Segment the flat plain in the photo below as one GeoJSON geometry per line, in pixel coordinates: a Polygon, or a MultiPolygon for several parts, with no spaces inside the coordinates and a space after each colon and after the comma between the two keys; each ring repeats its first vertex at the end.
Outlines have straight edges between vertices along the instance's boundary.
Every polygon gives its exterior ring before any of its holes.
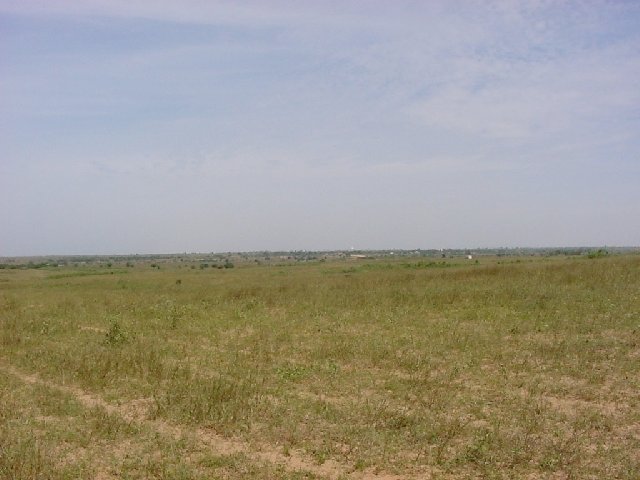
{"type": "Polygon", "coordinates": [[[402,258],[270,263],[238,263],[231,269],[176,262],[95,264],[0,270],[0,478],[23,479],[209,479],[436,479],[497,478],[564,479],[640,479],[640,258],[639,254],[601,256],[449,259],[402,258]]]}

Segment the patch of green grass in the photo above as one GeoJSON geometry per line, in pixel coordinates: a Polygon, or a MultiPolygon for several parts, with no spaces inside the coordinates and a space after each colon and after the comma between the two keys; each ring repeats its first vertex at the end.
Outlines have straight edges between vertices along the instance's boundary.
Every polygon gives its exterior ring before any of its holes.
{"type": "Polygon", "coordinates": [[[104,275],[112,275],[116,274],[121,275],[129,273],[125,270],[94,271],[92,270],[83,270],[79,271],[74,271],[68,272],[49,275],[46,278],[50,280],[56,280],[77,277],[95,276],[104,275]]]}

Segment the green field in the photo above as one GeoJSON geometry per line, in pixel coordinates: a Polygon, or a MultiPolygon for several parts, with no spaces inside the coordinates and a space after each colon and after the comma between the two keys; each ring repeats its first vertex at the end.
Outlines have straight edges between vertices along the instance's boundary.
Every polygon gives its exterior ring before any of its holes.
{"type": "Polygon", "coordinates": [[[433,261],[418,258],[348,260],[282,264],[236,263],[234,268],[195,268],[168,260],[156,269],[144,261],[131,266],[76,266],[0,270],[0,479],[114,478],[223,479],[319,478],[392,479],[522,478],[533,479],[640,479],[640,256],[630,254],[590,258],[542,257],[433,261]]]}

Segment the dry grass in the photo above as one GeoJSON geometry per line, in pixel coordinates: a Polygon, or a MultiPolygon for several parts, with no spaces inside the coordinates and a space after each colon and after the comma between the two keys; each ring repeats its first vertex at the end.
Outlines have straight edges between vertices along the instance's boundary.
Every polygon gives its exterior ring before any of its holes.
{"type": "Polygon", "coordinates": [[[67,267],[54,270],[0,270],[0,478],[492,478],[640,478],[640,257],[628,255],[591,259],[536,259],[506,264],[483,258],[479,264],[454,265],[416,261],[371,261],[365,264],[331,262],[296,266],[242,266],[232,269],[194,269],[168,262],[159,270],[143,265],[106,274],[105,270],[67,267]]]}

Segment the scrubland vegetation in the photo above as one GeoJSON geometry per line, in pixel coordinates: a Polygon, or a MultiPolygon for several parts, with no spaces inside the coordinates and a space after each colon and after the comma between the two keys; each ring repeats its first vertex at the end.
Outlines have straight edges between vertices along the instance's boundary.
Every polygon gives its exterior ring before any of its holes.
{"type": "Polygon", "coordinates": [[[640,479],[640,255],[627,254],[566,257],[456,260],[395,259],[340,260],[289,265],[239,263],[233,268],[194,268],[169,261],[154,269],[148,264],[0,270],[0,478],[25,479],[108,478],[223,479],[308,478],[421,478],[640,479]]]}

